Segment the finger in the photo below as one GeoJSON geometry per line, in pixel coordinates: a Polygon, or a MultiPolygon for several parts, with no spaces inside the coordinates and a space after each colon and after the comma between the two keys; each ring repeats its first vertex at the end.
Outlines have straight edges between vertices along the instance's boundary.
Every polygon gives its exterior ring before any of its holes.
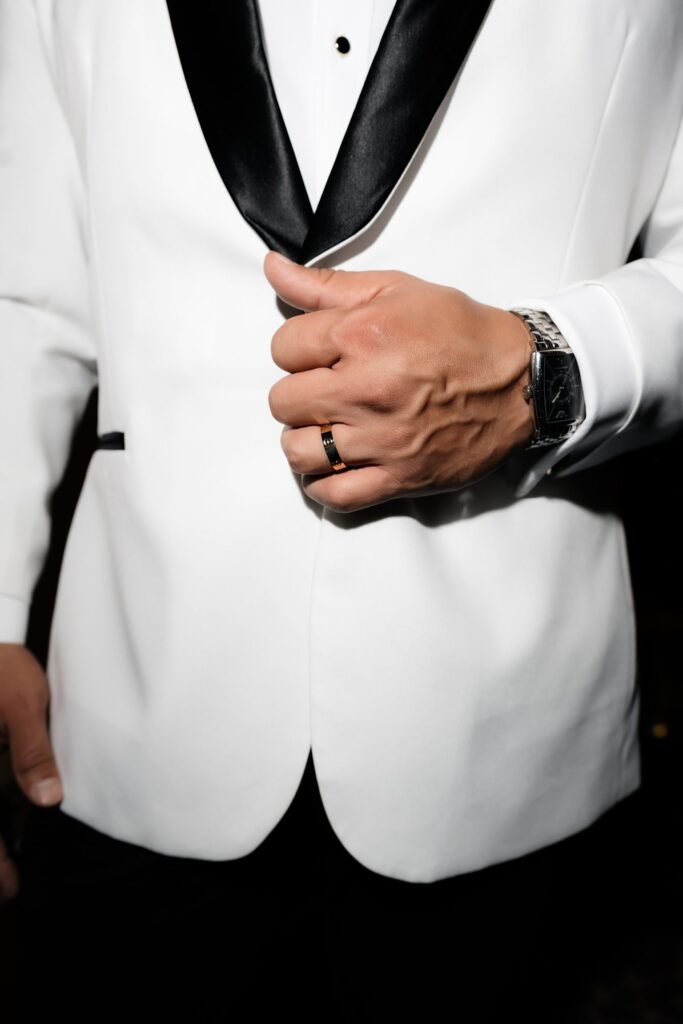
{"type": "Polygon", "coordinates": [[[370,271],[351,271],[329,268],[310,267],[281,259],[278,253],[270,250],[265,257],[263,266],[266,277],[280,297],[295,308],[312,311],[336,307],[351,307],[370,301],[389,285],[395,283],[400,272],[392,270],[370,271]]]}
{"type": "MultiPolygon", "coordinates": [[[[334,469],[323,444],[321,428],[317,426],[307,426],[298,428],[285,427],[281,436],[281,444],[291,468],[295,473],[317,475],[344,471],[334,469]]],[[[377,463],[377,447],[364,431],[341,423],[336,423],[332,425],[333,438],[339,458],[349,467],[377,463]]]]}
{"type": "Polygon", "coordinates": [[[322,310],[292,317],[285,321],[274,334],[271,343],[271,355],[275,363],[282,369],[293,373],[321,367],[332,367],[343,355],[338,338],[334,333],[333,328],[339,321],[339,310],[322,310]]]}
{"type": "Polygon", "coordinates": [[[382,503],[399,495],[399,484],[383,466],[367,465],[324,476],[303,476],[302,485],[307,495],[333,511],[340,512],[351,512],[382,503]]]}
{"type": "Polygon", "coordinates": [[[19,886],[18,870],[14,862],[10,857],[4,840],[0,836],[0,894],[6,899],[11,899],[17,895],[19,886]]]}
{"type": "Polygon", "coordinates": [[[275,419],[284,424],[296,427],[300,427],[328,422],[346,422],[352,409],[350,401],[346,396],[347,386],[339,370],[323,367],[288,375],[275,383],[269,391],[268,398],[271,413],[275,419]]]}
{"type": "Polygon", "coordinates": [[[34,803],[43,806],[59,803],[63,797],[60,777],[49,735],[45,708],[40,705],[21,705],[7,722],[10,738],[10,754],[13,773],[18,784],[28,798],[34,803]]]}

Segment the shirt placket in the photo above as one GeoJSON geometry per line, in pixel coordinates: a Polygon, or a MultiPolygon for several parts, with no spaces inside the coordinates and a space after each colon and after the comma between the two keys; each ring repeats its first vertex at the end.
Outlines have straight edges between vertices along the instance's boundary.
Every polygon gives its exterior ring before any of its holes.
{"type": "Polygon", "coordinates": [[[314,29],[316,78],[319,84],[315,99],[315,184],[316,206],[322,193],[361,91],[369,67],[370,39],[374,4],[368,0],[344,0],[343,3],[321,3],[316,5],[316,20],[314,29]],[[348,52],[341,51],[348,45],[348,52]]]}

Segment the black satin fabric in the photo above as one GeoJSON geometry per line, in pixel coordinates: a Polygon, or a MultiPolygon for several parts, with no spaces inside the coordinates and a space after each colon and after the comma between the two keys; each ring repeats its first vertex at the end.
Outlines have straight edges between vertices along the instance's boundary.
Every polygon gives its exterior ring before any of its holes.
{"type": "Polygon", "coordinates": [[[197,5],[184,0],[166,0],[183,73],[210,153],[225,185],[240,212],[268,246],[303,264],[359,232],[380,210],[406,168],[463,63],[493,0],[398,0],[389,19],[316,210],[312,208],[274,91],[266,58],[257,0],[205,0],[197,5]]]}
{"type": "Polygon", "coordinates": [[[95,447],[98,449],[125,449],[125,436],[123,432],[119,431],[112,431],[106,433],[98,434],[95,447]]]}
{"type": "Polygon", "coordinates": [[[190,3],[186,0],[166,0],[180,59],[193,104],[213,160],[227,188],[244,218],[269,246],[294,258],[303,244],[312,216],[312,210],[275,95],[266,60],[256,0],[204,0],[200,3],[190,3]]]}

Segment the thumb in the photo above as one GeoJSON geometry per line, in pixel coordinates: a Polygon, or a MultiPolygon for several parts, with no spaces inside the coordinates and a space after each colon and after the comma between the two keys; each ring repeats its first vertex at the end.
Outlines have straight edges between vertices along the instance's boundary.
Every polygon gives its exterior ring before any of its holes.
{"type": "Polygon", "coordinates": [[[264,260],[264,270],[266,278],[281,298],[295,308],[308,311],[337,307],[351,307],[370,301],[397,278],[398,271],[348,271],[339,269],[310,267],[292,261],[276,251],[269,250],[264,260]]]}
{"type": "Polygon", "coordinates": [[[33,803],[43,806],[59,803],[63,797],[60,777],[48,731],[45,708],[31,704],[19,707],[7,722],[9,737],[11,762],[14,775],[18,784],[25,794],[33,803]]]}

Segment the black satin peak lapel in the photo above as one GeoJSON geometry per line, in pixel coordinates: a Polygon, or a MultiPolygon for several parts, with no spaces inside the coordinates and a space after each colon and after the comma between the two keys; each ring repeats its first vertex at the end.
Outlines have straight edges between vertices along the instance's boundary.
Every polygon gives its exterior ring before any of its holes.
{"type": "Polygon", "coordinates": [[[296,260],[312,219],[312,209],[292,146],[276,98],[266,59],[255,0],[166,0],[180,61],[195,110],[212,157],[223,181],[243,217],[270,247],[296,260]]]}
{"type": "Polygon", "coordinates": [[[304,264],[359,232],[382,208],[410,161],[463,62],[493,0],[396,0],[319,202],[313,212],[277,100],[267,64],[256,0],[203,0],[195,5],[185,0],[166,0],[183,71],[199,121],[213,160],[238,209],[267,245],[304,264]]]}
{"type": "Polygon", "coordinates": [[[379,211],[406,168],[461,66],[493,0],[397,0],[381,40],[319,202],[300,256],[300,262],[304,263],[360,231],[379,211]]]}

